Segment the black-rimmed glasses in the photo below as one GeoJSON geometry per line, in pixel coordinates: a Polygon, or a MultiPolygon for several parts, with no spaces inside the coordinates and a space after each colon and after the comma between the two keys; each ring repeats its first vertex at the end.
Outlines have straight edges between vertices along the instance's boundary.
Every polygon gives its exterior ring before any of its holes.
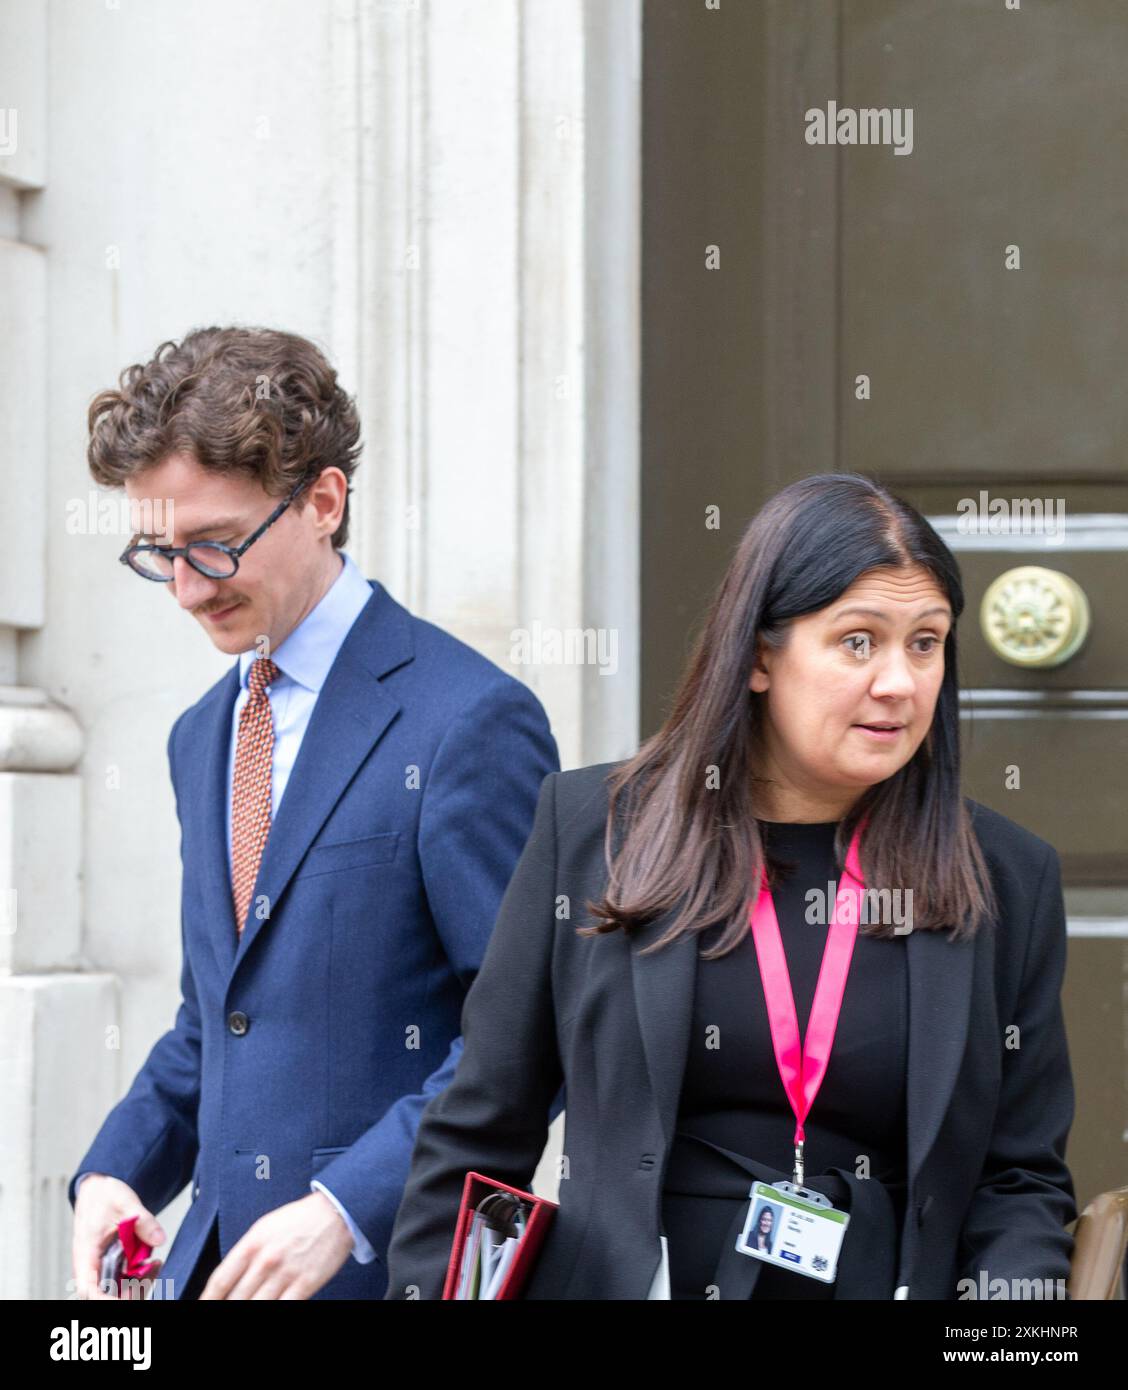
{"type": "Polygon", "coordinates": [[[284,512],[307,484],[303,481],[299,483],[260,526],[238,548],[212,541],[193,541],[182,547],[175,547],[150,543],[130,544],[118,559],[142,577],[157,582],[170,582],[174,577],[174,558],[181,555],[198,572],[207,577],[221,579],[233,577],[237,572],[240,558],[284,512]]]}

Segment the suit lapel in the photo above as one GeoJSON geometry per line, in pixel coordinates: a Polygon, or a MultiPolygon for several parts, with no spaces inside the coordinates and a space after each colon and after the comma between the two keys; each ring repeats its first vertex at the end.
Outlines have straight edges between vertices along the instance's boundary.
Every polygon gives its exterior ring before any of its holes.
{"type": "MultiPolygon", "coordinates": [[[[973,941],[950,942],[944,932],[914,931],[906,941],[909,1006],[909,1027],[907,1077],[907,1150],[909,1197],[911,1204],[914,1182],[933,1144],[951,1100],[968,1033],[973,961],[973,941]]],[[[673,1142],[689,1043],[696,978],[697,938],[684,938],[648,957],[638,954],[662,935],[675,916],[673,908],[636,933],[632,941],[630,960],[634,996],[647,1067],[666,1146],[673,1142]]]]}
{"type": "Polygon", "coordinates": [[[193,723],[186,731],[188,747],[193,744],[205,750],[203,793],[196,809],[202,820],[203,862],[201,872],[205,902],[205,926],[223,978],[229,975],[235,957],[236,933],[226,839],[226,806],[228,795],[228,767],[232,712],[239,688],[238,664],[230,669],[218,688],[215,698],[200,711],[198,732],[193,723]]]}
{"type": "Polygon", "coordinates": [[[697,936],[684,937],[650,955],[639,954],[664,934],[677,912],[673,908],[636,931],[631,937],[630,958],[634,998],[651,1086],[667,1150],[672,1144],[688,1052],[696,979],[696,952],[700,944],[697,936]]]}
{"type": "Polygon", "coordinates": [[[968,1034],[974,951],[973,940],[950,941],[944,931],[913,931],[906,942],[909,997],[909,1030],[907,1092],[909,1191],[933,1145],[951,1101],[968,1034]]]}

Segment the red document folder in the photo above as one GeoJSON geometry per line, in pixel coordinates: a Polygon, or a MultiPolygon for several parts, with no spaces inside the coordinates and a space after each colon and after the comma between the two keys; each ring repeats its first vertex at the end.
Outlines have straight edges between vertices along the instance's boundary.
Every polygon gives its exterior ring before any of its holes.
{"type": "Polygon", "coordinates": [[[492,1191],[505,1191],[523,1199],[531,1209],[524,1232],[510,1268],[496,1296],[497,1300],[512,1300],[519,1297],[530,1273],[558,1204],[472,1171],[466,1175],[443,1293],[443,1300],[453,1300],[457,1288],[465,1241],[478,1203],[492,1191]]]}

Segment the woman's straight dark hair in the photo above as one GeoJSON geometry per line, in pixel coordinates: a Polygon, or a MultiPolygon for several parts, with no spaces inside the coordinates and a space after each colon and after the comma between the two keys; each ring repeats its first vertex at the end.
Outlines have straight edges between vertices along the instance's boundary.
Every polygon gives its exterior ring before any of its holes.
{"type": "MultiPolygon", "coordinates": [[[[997,909],[987,868],[961,792],[956,625],[965,603],[955,556],[917,509],[862,474],[833,473],[810,476],[782,489],[747,526],[708,613],[664,726],[610,776],[605,850],[609,878],[602,900],[586,904],[596,923],[578,929],[584,936],[639,926],[678,906],[669,927],[647,951],[658,950],[684,934],[726,923],[708,958],[727,954],[746,933],[751,886],[759,883],[765,856],[755,809],[755,783],[761,775],[763,695],[748,689],[759,642],[774,650],[785,646],[790,621],[834,603],[859,576],[875,569],[922,567],[934,576],[954,614],[944,647],[944,673],[931,727],[910,761],[895,774],[864,791],[836,831],[835,850],[839,875],[854,828],[868,816],[859,852],[867,889],[912,889],[912,930],[952,930],[953,939],[971,936],[997,909]]],[[[893,922],[861,922],[860,934],[893,938],[893,922]]]]}

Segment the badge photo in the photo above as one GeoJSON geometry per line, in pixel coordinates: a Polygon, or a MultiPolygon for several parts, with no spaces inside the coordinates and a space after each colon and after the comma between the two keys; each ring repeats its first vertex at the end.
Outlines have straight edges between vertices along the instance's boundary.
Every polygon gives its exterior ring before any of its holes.
{"type": "Polygon", "coordinates": [[[836,1277],[838,1258],[850,1214],[835,1209],[825,1198],[820,1202],[800,1197],[777,1186],[759,1181],[751,1186],[748,1214],[735,1246],[739,1252],[802,1275],[832,1284],[836,1277]]]}

